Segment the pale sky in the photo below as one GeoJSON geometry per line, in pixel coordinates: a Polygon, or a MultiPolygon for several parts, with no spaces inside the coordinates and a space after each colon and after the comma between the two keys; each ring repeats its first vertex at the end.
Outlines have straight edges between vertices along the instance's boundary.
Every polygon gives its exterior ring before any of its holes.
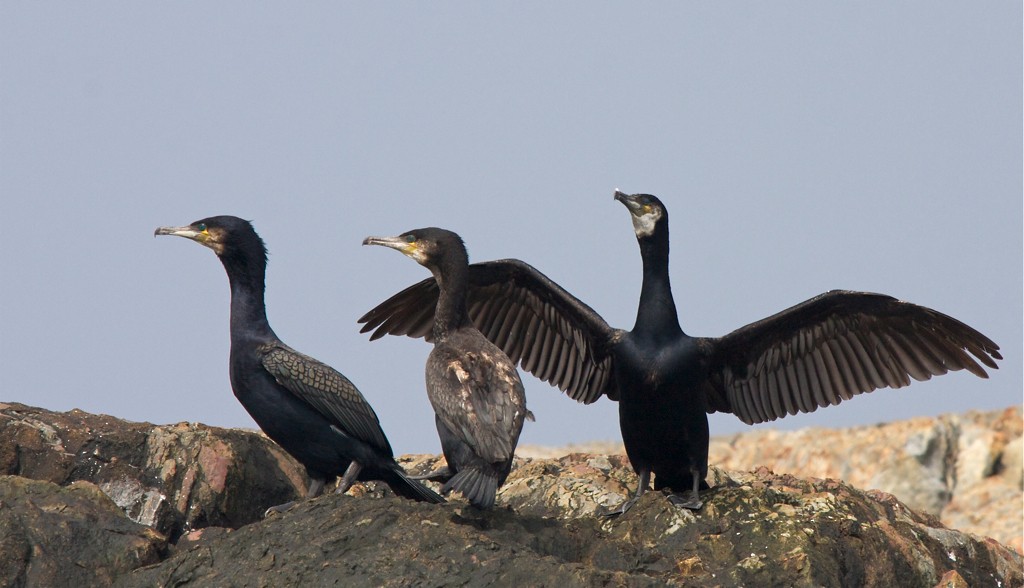
{"type": "MultiPolygon", "coordinates": [[[[373,405],[397,453],[440,451],[424,384],[425,342],[391,337],[370,344],[355,319],[391,294],[429,273],[394,251],[359,246],[363,238],[434,225],[460,232],[474,261],[516,256],[534,265],[621,328],[633,326],[640,287],[640,258],[628,214],[612,191],[656,193],[670,209],[673,285],[683,329],[693,336],[718,336],[833,288],[882,292],[950,314],[995,339],[1006,359],[988,381],[960,372],[898,390],[880,390],[834,407],[762,427],[847,426],[1018,404],[1022,399],[1022,7],[1020,2],[519,3],[151,2],[53,3],[4,1],[0,11],[0,398],[56,410],[78,409],[160,424],[189,421],[229,427],[254,425],[232,394],[227,376],[229,284],[213,252],[182,239],[153,239],[153,229],[225,213],[251,219],[271,251],[266,290],[270,323],[286,343],[346,373],[373,405]]],[[[524,372],[528,404],[538,421],[526,425],[521,442],[553,445],[619,439],[616,405],[606,400],[584,407],[524,372]]],[[[749,429],[732,415],[713,415],[712,435],[749,429]]]]}

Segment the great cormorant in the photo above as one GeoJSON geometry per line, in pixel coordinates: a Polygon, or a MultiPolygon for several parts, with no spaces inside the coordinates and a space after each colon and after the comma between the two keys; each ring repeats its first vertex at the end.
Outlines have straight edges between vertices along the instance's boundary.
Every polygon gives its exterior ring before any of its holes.
{"type": "MultiPolygon", "coordinates": [[[[469,269],[469,314],[475,325],[526,370],[583,403],[592,403],[603,395],[619,402],[620,426],[627,455],[640,480],[635,496],[610,514],[624,513],[645,492],[650,474],[655,473],[655,488],[691,493],[671,496],[672,502],[688,508],[700,509],[698,489],[706,487],[708,440],[707,413],[730,412],[748,424],[770,421],[799,412],[807,413],[882,387],[898,387],[963,368],[983,378],[988,376],[972,355],[992,369],[1001,358],[996,344],[971,327],[942,313],[880,294],[832,290],[719,338],[690,337],[681,330],[670,287],[668,266],[669,238],[667,210],[658,198],[644,194],[627,195],[616,190],[614,198],[629,208],[643,261],[643,279],[636,323],[631,331],[611,328],[596,312],[528,264],[512,259],[473,264],[469,269]]],[[[362,317],[362,332],[374,330],[371,340],[387,334],[427,337],[438,286],[429,278],[397,293],[362,317]]]]}
{"type": "MultiPolygon", "coordinates": [[[[391,447],[372,408],[354,385],[338,371],[285,345],[275,334],[267,321],[264,295],[267,258],[265,245],[249,222],[233,216],[218,216],[199,220],[188,226],[158,228],[154,235],[173,235],[188,238],[213,250],[221,260],[229,278],[231,293],[229,375],[233,393],[264,433],[305,466],[311,481],[306,498],[318,496],[327,481],[342,476],[336,491],[343,494],[356,480],[384,480],[398,496],[440,504],[445,499],[420,483],[409,479],[394,459],[391,447]]],[[[289,503],[269,509],[283,512],[289,503]]]]}
{"type": "Polygon", "coordinates": [[[477,508],[493,507],[497,488],[503,484],[511,469],[515,450],[525,418],[532,418],[526,408],[524,389],[515,366],[503,351],[485,338],[469,319],[466,308],[468,256],[461,238],[453,232],[436,228],[425,228],[407,232],[397,237],[367,237],[363,245],[380,245],[398,250],[429,269],[434,276],[433,283],[440,285],[425,312],[430,318],[434,346],[426,362],[426,385],[429,399],[435,412],[435,421],[448,468],[430,475],[447,480],[441,492],[459,491],[477,508]]]}

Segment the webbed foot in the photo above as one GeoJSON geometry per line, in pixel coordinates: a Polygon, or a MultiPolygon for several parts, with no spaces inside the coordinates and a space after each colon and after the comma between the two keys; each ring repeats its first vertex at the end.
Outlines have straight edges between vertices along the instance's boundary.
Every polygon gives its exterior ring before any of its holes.
{"type": "Polygon", "coordinates": [[[668,499],[673,505],[691,510],[700,510],[704,504],[698,497],[697,493],[691,493],[688,497],[678,494],[672,494],[668,496],[668,499]]]}
{"type": "Polygon", "coordinates": [[[618,507],[599,514],[599,516],[606,517],[613,517],[623,515],[638,502],[640,497],[637,496],[630,499],[623,501],[618,507]]]}
{"type": "Polygon", "coordinates": [[[618,516],[624,514],[637,503],[646,491],[650,480],[650,470],[646,469],[642,469],[638,471],[638,483],[635,495],[621,504],[616,509],[601,513],[600,516],[609,517],[618,516]]]}

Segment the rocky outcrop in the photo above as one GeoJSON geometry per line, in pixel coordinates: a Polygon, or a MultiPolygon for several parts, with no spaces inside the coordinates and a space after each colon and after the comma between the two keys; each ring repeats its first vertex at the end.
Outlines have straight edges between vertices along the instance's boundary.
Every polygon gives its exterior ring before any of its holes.
{"type": "Polygon", "coordinates": [[[1001,411],[914,419],[871,426],[837,429],[810,428],[796,431],[757,430],[713,440],[710,455],[711,462],[727,470],[744,469],[760,465],[802,477],[837,478],[859,488],[880,490],[893,494],[913,509],[938,516],[947,526],[998,539],[1020,551],[1024,550],[1022,508],[1024,502],[1021,448],[1023,420],[1020,406],[1001,411]]]}
{"type": "MultiPolygon", "coordinates": [[[[880,490],[894,495],[915,510],[935,515],[948,527],[992,537],[1024,553],[1024,479],[1022,449],[1022,429],[1024,425],[1021,406],[1000,411],[975,412],[841,429],[808,428],[792,432],[761,428],[734,435],[711,438],[710,463],[729,471],[744,471],[759,466],[805,478],[838,478],[858,488],[880,490]]],[[[595,443],[566,448],[521,447],[516,454],[523,456],[556,458],[572,451],[615,455],[625,453],[620,443],[595,443]]]]}
{"type": "Polygon", "coordinates": [[[705,507],[698,514],[672,506],[660,493],[651,492],[623,518],[594,517],[592,513],[624,498],[623,465],[601,456],[576,454],[556,460],[528,460],[514,471],[512,482],[499,496],[500,509],[482,513],[461,502],[439,507],[396,499],[330,495],[301,504],[283,515],[211,539],[199,546],[181,549],[170,559],[122,577],[120,586],[292,586],[296,585],[423,586],[934,586],[944,579],[958,579],[970,586],[1021,586],[1021,557],[997,543],[944,528],[936,519],[914,513],[889,494],[861,491],[836,480],[807,481],[761,469],[749,474],[716,474],[717,487],[705,494],[705,507]]]}
{"type": "MultiPolygon", "coordinates": [[[[356,484],[346,496],[326,495],[263,521],[264,508],[297,497],[306,483],[299,465],[258,433],[186,424],[155,426],[73,411],[59,414],[16,404],[0,405],[0,473],[16,475],[0,476],[0,582],[5,585],[240,586],[344,585],[353,586],[457,585],[686,586],[778,585],[801,586],[1022,586],[1022,556],[993,540],[951,529],[929,514],[919,514],[892,495],[827,478],[814,478],[776,464],[778,475],[764,466],[747,473],[755,459],[735,471],[713,468],[704,508],[696,513],[678,509],[653,490],[625,516],[611,519],[596,515],[630,495],[636,480],[623,456],[576,453],[558,458],[521,458],[490,512],[479,512],[458,499],[440,506],[405,501],[380,484],[356,484]]],[[[1000,476],[1013,476],[1013,434],[994,451],[989,441],[974,443],[947,419],[938,424],[959,434],[889,436],[902,451],[891,454],[894,465],[914,456],[952,455],[953,485],[945,510],[956,505],[972,469],[957,463],[963,455],[982,455],[992,463],[971,487],[980,489],[1000,476]]],[[[406,456],[399,461],[412,472],[430,471],[442,460],[436,456],[406,456]]],[[[1017,509],[1013,519],[1020,520],[1020,484],[1016,484],[1017,509]]],[[[800,460],[802,448],[793,448],[785,457],[800,460]]],[[[818,435],[814,447],[830,445],[818,435]]],[[[995,429],[997,440],[1010,428],[995,429]]],[[[995,416],[992,423],[1013,420],[995,416]]]]}
{"type": "Polygon", "coordinates": [[[82,479],[96,485],[134,521],[150,527],[174,541],[184,532],[209,526],[237,527],[260,520],[266,507],[286,502],[300,496],[307,484],[304,469],[266,437],[250,432],[186,423],[162,426],[129,422],[104,415],[94,415],[76,410],[60,413],[13,403],[0,403],[0,473],[51,482],[63,486],[82,479]]]}
{"type": "Polygon", "coordinates": [[[96,486],[88,482],[75,482],[65,487],[50,483],[13,476],[0,476],[0,585],[9,587],[62,586],[108,586],[117,578],[138,567],[159,562],[166,553],[166,538],[150,528],[132,521],[96,486]]]}

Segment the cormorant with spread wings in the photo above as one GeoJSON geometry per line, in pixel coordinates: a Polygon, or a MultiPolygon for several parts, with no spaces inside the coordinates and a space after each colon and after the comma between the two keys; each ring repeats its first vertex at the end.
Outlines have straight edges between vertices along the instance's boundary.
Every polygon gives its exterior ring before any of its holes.
{"type": "MultiPolygon", "coordinates": [[[[720,338],[691,337],[681,330],[669,282],[669,237],[667,208],[653,195],[615,193],[615,198],[628,208],[641,251],[643,278],[636,324],[631,331],[611,328],[595,311],[528,264],[510,259],[470,265],[468,308],[473,323],[522,368],[586,404],[605,396],[619,402],[620,428],[628,457],[640,480],[635,495],[610,514],[624,514],[645,491],[653,472],[655,489],[672,489],[671,501],[686,508],[700,509],[699,489],[706,488],[709,434],[706,413],[727,412],[750,424],[813,411],[883,387],[896,388],[963,368],[982,378],[988,377],[981,364],[995,369],[1000,347],[975,329],[945,314],[880,294],[846,291],[827,292],[720,338]]],[[[362,317],[362,332],[372,331],[371,340],[387,334],[429,338],[438,286],[429,278],[397,293],[362,317]]]]}

